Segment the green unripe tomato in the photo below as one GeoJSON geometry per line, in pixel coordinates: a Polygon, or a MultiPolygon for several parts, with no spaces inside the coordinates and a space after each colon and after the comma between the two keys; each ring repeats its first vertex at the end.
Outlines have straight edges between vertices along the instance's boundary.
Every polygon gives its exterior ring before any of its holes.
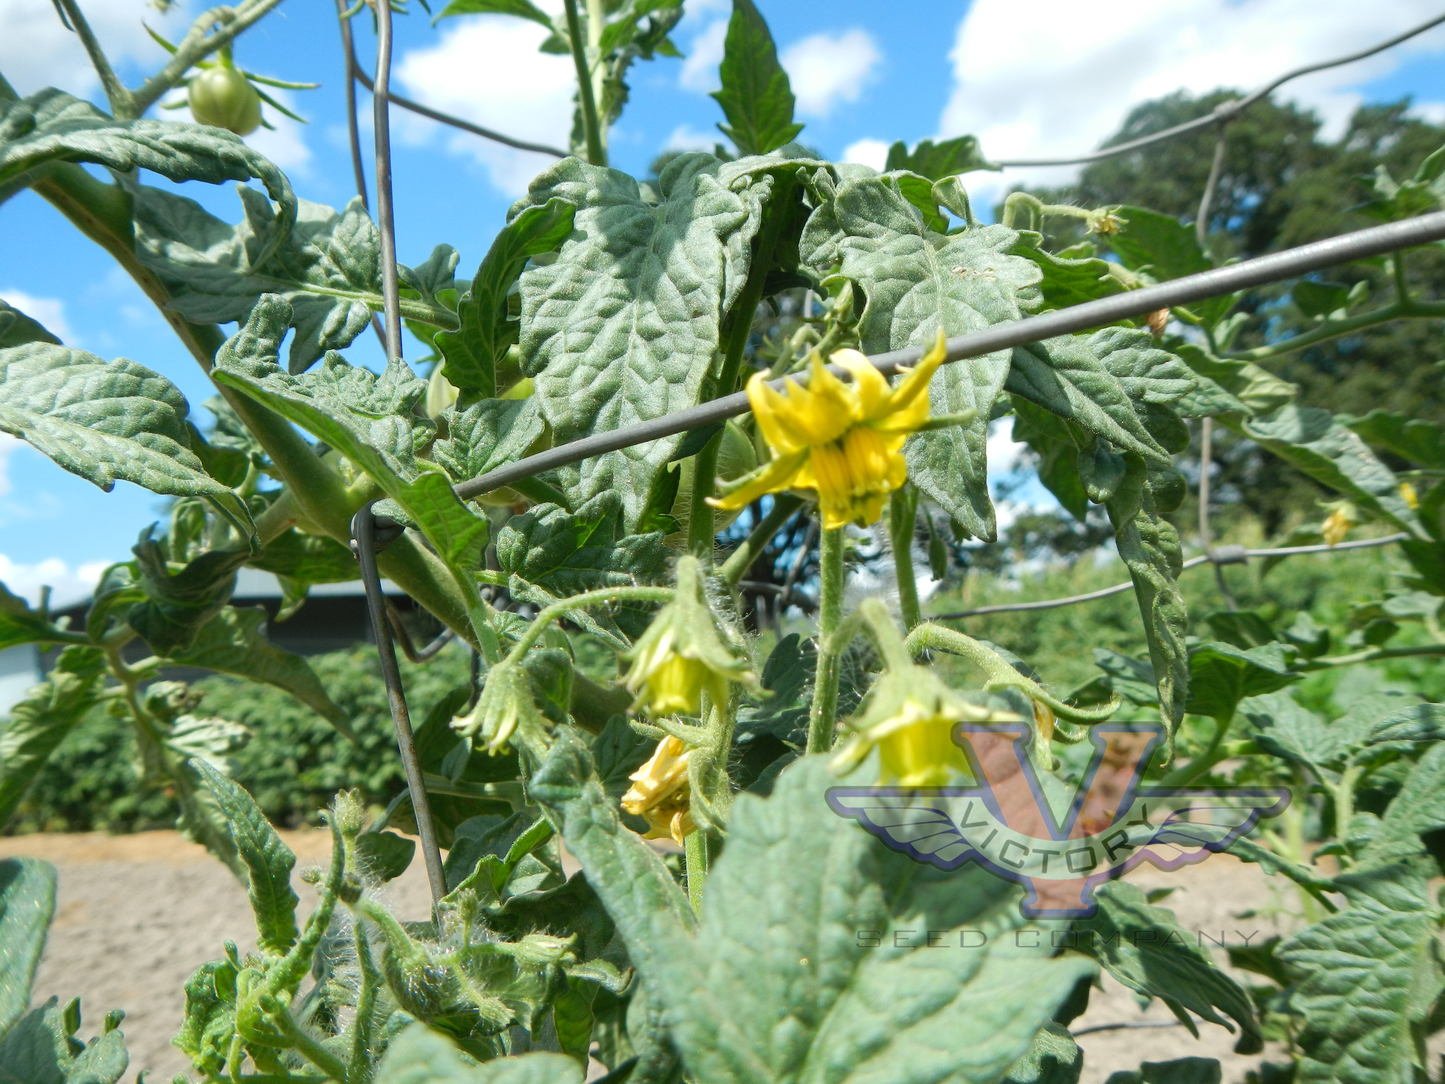
{"type": "Polygon", "coordinates": [[[190,81],[188,98],[191,111],[196,122],[225,129],[243,136],[255,131],[261,121],[261,102],[258,93],[241,73],[232,67],[218,65],[202,71],[190,81]]]}
{"type": "MultiPolygon", "coordinates": [[[[757,452],[744,430],[733,421],[727,421],[724,426],[722,439],[718,453],[716,477],[725,481],[732,481],[754,470],[758,464],[757,452]]],[[[696,458],[690,457],[681,464],[678,491],[670,513],[682,525],[680,534],[685,537],[690,516],[696,458]]],[[[715,529],[721,531],[730,524],[742,513],[741,509],[727,512],[714,511],[715,529]]]]}

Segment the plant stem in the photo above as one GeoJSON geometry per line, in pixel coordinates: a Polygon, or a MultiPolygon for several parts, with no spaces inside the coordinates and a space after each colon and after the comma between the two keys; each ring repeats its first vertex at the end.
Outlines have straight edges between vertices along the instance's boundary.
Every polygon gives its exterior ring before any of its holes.
{"type": "Polygon", "coordinates": [[[119,79],[75,0],[56,0],[57,5],[64,13],[84,47],[100,81],[114,115],[118,117],[127,117],[133,107],[132,96],[119,79]]]}
{"type": "Polygon", "coordinates": [[[1285,339],[1249,350],[1232,352],[1224,355],[1224,359],[1260,362],[1291,353],[1312,345],[1397,319],[1439,319],[1445,316],[1445,301],[1397,301],[1376,310],[1337,320],[1325,320],[1313,329],[1285,339]]]}
{"type": "MultiPolygon", "coordinates": [[[[1362,770],[1359,765],[1349,765],[1341,773],[1337,783],[1326,785],[1334,801],[1335,811],[1334,821],[1335,837],[1340,843],[1345,843],[1348,837],[1350,823],[1354,815],[1353,803],[1354,797],[1354,788],[1362,770]]],[[[1354,865],[1353,859],[1347,854],[1341,853],[1338,858],[1342,869],[1354,865]]]]}
{"type": "Polygon", "coordinates": [[[338,1057],[300,1027],[291,1016],[289,1009],[284,1009],[278,1015],[277,1022],[294,1048],[334,1081],[345,1081],[347,1077],[347,1067],[338,1057]]]}
{"type": "MultiPolygon", "coordinates": [[[[743,288],[727,315],[725,329],[726,348],[716,387],[716,396],[725,396],[736,392],[753,320],[764,293],[767,277],[792,197],[794,182],[791,176],[777,177],[765,213],[763,225],[753,243],[749,273],[743,288]]],[[[715,535],[713,509],[707,502],[715,490],[717,460],[724,432],[721,428],[696,456],[693,478],[692,504],[689,512],[688,551],[710,563],[715,535]]]]}
{"type": "Polygon", "coordinates": [[[674,596],[674,589],[664,587],[624,586],[590,591],[555,602],[542,609],[506,657],[508,662],[518,662],[537,641],[550,623],[572,611],[594,605],[618,601],[670,602],[674,596]]]}
{"type": "Polygon", "coordinates": [[[834,651],[832,642],[841,620],[845,578],[844,560],[845,528],[823,530],[820,548],[820,595],[817,665],[806,752],[811,753],[826,752],[832,748],[835,734],[839,678],[839,653],[834,651]]]}
{"type": "Polygon", "coordinates": [[[1402,304],[1409,305],[1412,301],[1406,270],[1405,255],[1403,251],[1398,250],[1390,254],[1390,258],[1393,280],[1398,302],[1402,304]]]}
{"type": "Polygon", "coordinates": [[[360,983],[353,1026],[351,1062],[345,1079],[347,1084],[365,1084],[371,1077],[369,1055],[372,1039],[376,1003],[381,988],[381,976],[375,964],[363,922],[357,921],[354,926],[354,935],[360,978],[360,983]]]}
{"type": "MultiPolygon", "coordinates": [[[[888,668],[894,671],[904,671],[913,664],[905,643],[886,607],[877,599],[871,598],[864,601],[858,610],[888,668]]],[[[835,649],[839,654],[847,645],[841,642],[835,645],[835,649]]]]}
{"type": "Polygon", "coordinates": [[[373,114],[377,216],[384,311],[385,346],[388,361],[402,358],[401,329],[395,244],[388,95],[392,50],[392,12],[388,0],[375,6],[377,18],[377,56],[374,80],[373,114]]]}
{"type": "Polygon", "coordinates": [[[695,913],[701,916],[704,886],[708,871],[708,856],[706,832],[700,829],[687,834],[684,838],[684,851],[688,897],[695,913]]]}
{"type": "Polygon", "coordinates": [[[890,494],[889,515],[889,533],[894,559],[901,612],[905,628],[911,631],[921,620],[921,609],[918,595],[912,555],[912,545],[916,522],[918,493],[915,487],[906,486],[890,494]]]}
{"type": "Polygon", "coordinates": [[[586,44],[582,35],[576,0],[564,0],[564,8],[568,29],[570,45],[577,77],[579,104],[581,110],[588,160],[593,165],[604,166],[608,165],[606,152],[600,129],[586,44]]]}
{"type": "Polygon", "coordinates": [[[783,493],[774,495],[772,507],[744,541],[728,557],[720,567],[720,575],[731,585],[736,585],[756,560],[768,543],[782,527],[805,503],[804,499],[790,494],[783,493]]]}

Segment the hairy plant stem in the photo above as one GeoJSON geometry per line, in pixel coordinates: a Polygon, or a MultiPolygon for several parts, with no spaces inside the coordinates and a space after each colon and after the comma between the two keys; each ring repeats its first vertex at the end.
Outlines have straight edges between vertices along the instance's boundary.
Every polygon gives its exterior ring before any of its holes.
{"type": "MultiPolygon", "coordinates": [[[[763,224],[753,243],[749,273],[742,290],[727,316],[725,353],[713,397],[732,395],[737,388],[747,345],[756,311],[763,298],[767,276],[784,225],[795,182],[791,176],[776,178],[763,224]]],[[[721,428],[696,455],[694,469],[688,533],[688,552],[711,564],[715,537],[715,523],[712,506],[706,502],[715,492],[717,461],[724,433],[721,428]]]]}
{"type": "Polygon", "coordinates": [[[675,594],[673,588],[637,586],[624,586],[594,590],[570,597],[551,604],[541,610],[507,656],[507,662],[519,662],[526,653],[540,638],[550,623],[572,611],[590,606],[620,601],[645,601],[666,603],[672,600],[675,594]]]}
{"type": "Polygon", "coordinates": [[[1396,301],[1373,311],[1335,320],[1327,319],[1314,328],[1291,337],[1248,350],[1231,352],[1223,355],[1224,359],[1257,362],[1267,361],[1313,345],[1398,319],[1445,319],[1445,301],[1422,301],[1410,299],[1396,301]]]}
{"type": "Polygon", "coordinates": [[[592,165],[604,166],[608,164],[606,151],[601,132],[592,79],[587,44],[583,37],[576,0],[564,0],[564,10],[568,28],[570,47],[574,62],[578,87],[579,106],[581,111],[588,160],[592,165]]]}
{"type": "Polygon", "coordinates": [[[704,887],[708,871],[709,857],[706,831],[699,829],[687,834],[684,838],[684,852],[688,897],[694,912],[700,916],[702,911],[704,887]]]}
{"type": "Polygon", "coordinates": [[[813,698],[810,711],[806,753],[827,752],[832,748],[835,736],[841,650],[836,650],[833,642],[841,620],[845,579],[844,556],[846,527],[823,530],[820,548],[820,599],[817,660],[813,698]]]}
{"type": "MultiPolygon", "coordinates": [[[[900,635],[894,620],[884,604],[875,597],[864,601],[857,612],[862,624],[866,626],[873,640],[889,669],[896,672],[905,672],[913,663],[904,638],[900,635]]],[[[849,622],[845,620],[839,631],[834,649],[840,655],[845,648],[852,635],[847,635],[849,622]]]]}
{"type": "Polygon", "coordinates": [[[911,631],[922,619],[912,555],[912,546],[917,516],[918,490],[912,486],[906,486],[891,493],[889,507],[889,535],[894,559],[901,612],[905,628],[911,631]]]}
{"type": "MultiPolygon", "coordinates": [[[[1321,780],[1333,799],[1335,808],[1334,815],[1335,839],[1342,844],[1347,840],[1351,821],[1354,815],[1354,788],[1363,770],[1359,765],[1349,765],[1343,769],[1337,782],[1331,783],[1326,780],[1321,780]]],[[[1346,853],[1341,853],[1338,858],[1341,869],[1347,870],[1354,865],[1354,860],[1346,853]]]]}
{"type": "Polygon", "coordinates": [[[805,503],[804,499],[787,493],[774,494],[773,506],[746,538],[728,557],[719,568],[719,573],[727,583],[735,586],[762,553],[767,544],[782,527],[805,503]]]}
{"type": "Polygon", "coordinates": [[[76,0],[55,0],[57,8],[63,12],[80,40],[99,78],[103,90],[111,107],[112,113],[118,117],[127,116],[133,105],[132,96],[115,73],[99,42],[84,16],[76,0]]]}

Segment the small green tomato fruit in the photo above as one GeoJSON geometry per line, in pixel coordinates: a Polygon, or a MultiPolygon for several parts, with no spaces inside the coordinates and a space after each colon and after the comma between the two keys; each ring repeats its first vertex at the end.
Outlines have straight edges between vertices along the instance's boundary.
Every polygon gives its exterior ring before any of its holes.
{"type": "Polygon", "coordinates": [[[218,65],[202,71],[190,81],[188,99],[192,114],[197,123],[222,128],[243,136],[255,131],[261,121],[261,103],[258,93],[241,73],[232,67],[218,65]]]}

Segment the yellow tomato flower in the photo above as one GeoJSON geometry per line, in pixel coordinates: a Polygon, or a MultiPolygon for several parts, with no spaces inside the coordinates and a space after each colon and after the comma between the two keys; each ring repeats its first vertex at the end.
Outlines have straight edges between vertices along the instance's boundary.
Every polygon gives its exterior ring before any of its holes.
{"type": "Polygon", "coordinates": [[[1321,533],[1327,545],[1334,546],[1343,541],[1354,523],[1353,517],[1343,508],[1336,508],[1324,522],[1321,529],[1321,533]]]}
{"type": "Polygon", "coordinates": [[[625,681],[625,687],[635,695],[634,710],[643,710],[655,717],[676,714],[699,715],[702,691],[706,690],[715,705],[727,702],[727,673],[715,671],[699,658],[689,656],[687,647],[679,648],[671,629],[667,629],[650,644],[640,642],[625,681]]]}
{"type": "Polygon", "coordinates": [[[629,776],[634,785],[621,797],[621,806],[628,813],[644,817],[650,826],[645,838],[672,838],[681,845],[687,834],[696,829],[690,814],[690,785],[688,779],[688,765],[691,753],[677,737],[667,736],[660,741],[652,757],[636,772],[629,776]]]}
{"type": "Polygon", "coordinates": [[[906,787],[931,787],[947,785],[955,773],[970,774],[971,770],[964,751],[952,740],[953,725],[963,720],[961,714],[946,709],[932,713],[913,702],[907,702],[900,713],[871,730],[869,736],[879,750],[882,783],[894,783],[906,787]]]}
{"type": "Polygon", "coordinates": [[[1401,497],[1411,510],[1418,510],[1419,506],[1419,500],[1417,492],[1411,483],[1407,482],[1402,482],[1399,486],[1399,492],[1401,497]]]}
{"type": "Polygon", "coordinates": [[[840,350],[829,359],[852,375],[851,383],[844,383],[827,370],[817,352],[811,357],[811,380],[806,388],[789,379],[784,394],[774,390],[760,372],[750,379],[747,391],[753,414],[774,458],[737,489],[709,503],[722,510],[740,509],[763,495],[796,488],[817,491],[825,529],[836,529],[851,522],[864,526],[879,520],[886,496],[906,483],[907,467],[901,450],[908,435],[925,425],[931,416],[927,384],[944,357],[944,338],[941,330],[933,347],[893,388],[866,356],[854,350],[840,350]]]}

